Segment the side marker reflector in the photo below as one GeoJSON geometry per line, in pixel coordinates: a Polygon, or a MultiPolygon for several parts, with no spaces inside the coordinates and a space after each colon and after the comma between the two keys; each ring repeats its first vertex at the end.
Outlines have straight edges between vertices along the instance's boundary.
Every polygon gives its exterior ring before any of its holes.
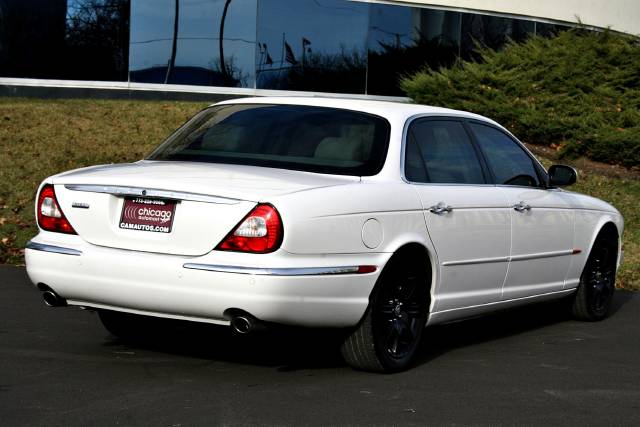
{"type": "Polygon", "coordinates": [[[377,269],[377,267],[372,265],[360,265],[362,266],[358,266],[357,274],[363,274],[375,272],[377,269]]]}

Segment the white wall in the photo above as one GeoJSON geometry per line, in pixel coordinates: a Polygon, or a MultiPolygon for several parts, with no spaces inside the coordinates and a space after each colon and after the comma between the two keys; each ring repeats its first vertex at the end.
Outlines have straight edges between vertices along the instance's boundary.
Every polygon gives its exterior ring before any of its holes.
{"type": "Polygon", "coordinates": [[[470,10],[495,12],[523,16],[548,19],[556,21],[575,22],[579,20],[586,25],[605,28],[610,27],[614,30],[640,36],[640,0],[404,0],[402,1],[383,1],[387,3],[397,3],[404,4],[415,3],[419,4],[470,10]]]}

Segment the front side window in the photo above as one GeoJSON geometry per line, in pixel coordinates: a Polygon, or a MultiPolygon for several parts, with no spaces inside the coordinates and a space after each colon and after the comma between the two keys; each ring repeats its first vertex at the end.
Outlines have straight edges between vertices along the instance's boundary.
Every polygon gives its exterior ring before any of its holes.
{"type": "Polygon", "coordinates": [[[476,123],[470,123],[470,126],[485,157],[487,162],[495,177],[496,184],[503,185],[525,186],[538,187],[540,184],[537,173],[531,158],[514,140],[504,133],[492,127],[476,123]]]}
{"type": "Polygon", "coordinates": [[[405,176],[410,182],[433,183],[466,184],[484,184],[485,180],[477,153],[461,122],[450,120],[416,120],[410,127],[407,135],[405,165],[405,176]]]}
{"type": "Polygon", "coordinates": [[[250,104],[229,104],[212,107],[202,111],[171,136],[149,156],[148,160],[190,161],[258,166],[342,175],[369,176],[377,174],[384,164],[388,147],[390,126],[388,121],[380,117],[360,112],[333,108],[292,105],[250,104]]]}

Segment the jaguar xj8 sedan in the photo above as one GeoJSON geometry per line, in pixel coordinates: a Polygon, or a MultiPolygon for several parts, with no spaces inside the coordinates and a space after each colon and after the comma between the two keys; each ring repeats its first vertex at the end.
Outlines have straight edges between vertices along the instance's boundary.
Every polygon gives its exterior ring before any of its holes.
{"type": "Polygon", "coordinates": [[[39,233],[26,246],[27,272],[49,306],[77,306],[96,311],[109,332],[123,336],[139,320],[157,317],[227,325],[244,334],[261,327],[283,325],[334,328],[345,337],[340,351],[352,367],[374,371],[399,371],[410,365],[425,327],[531,302],[565,297],[576,318],[587,321],[602,320],[609,312],[622,250],[623,219],[616,209],[600,200],[560,189],[576,182],[576,171],[560,164],[546,170],[507,129],[484,117],[460,111],[418,105],[375,101],[311,98],[252,98],[222,102],[208,107],[179,128],[143,160],[134,163],[102,165],[65,172],[46,178],[37,191],[36,212],[39,233]]]}

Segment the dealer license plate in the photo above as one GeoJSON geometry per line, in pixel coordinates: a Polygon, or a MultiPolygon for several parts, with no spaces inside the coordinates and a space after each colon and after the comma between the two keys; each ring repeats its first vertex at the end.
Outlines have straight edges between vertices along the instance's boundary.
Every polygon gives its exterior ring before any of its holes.
{"type": "Polygon", "coordinates": [[[176,202],[168,200],[141,198],[126,198],[123,206],[120,223],[119,227],[123,229],[167,233],[171,232],[174,217],[176,202]]]}

